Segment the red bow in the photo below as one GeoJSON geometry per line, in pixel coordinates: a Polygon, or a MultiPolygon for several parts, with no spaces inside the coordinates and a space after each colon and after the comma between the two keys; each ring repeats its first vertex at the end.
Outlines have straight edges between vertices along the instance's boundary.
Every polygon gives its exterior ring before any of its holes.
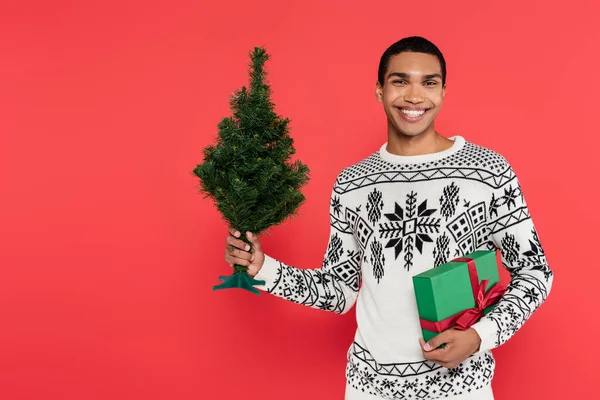
{"type": "Polygon", "coordinates": [[[480,283],[474,259],[462,257],[451,260],[454,262],[467,262],[471,281],[471,285],[476,305],[475,308],[467,309],[441,321],[435,322],[420,319],[422,329],[434,332],[441,332],[454,326],[457,330],[466,330],[481,318],[484,314],[484,309],[494,304],[496,304],[506,291],[506,287],[500,283],[495,284],[486,294],[486,290],[489,280],[484,280],[480,283]]]}

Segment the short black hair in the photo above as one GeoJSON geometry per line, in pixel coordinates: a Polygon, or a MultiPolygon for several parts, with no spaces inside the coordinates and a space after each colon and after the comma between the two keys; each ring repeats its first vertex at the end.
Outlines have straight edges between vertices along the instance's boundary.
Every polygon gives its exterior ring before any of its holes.
{"type": "Polygon", "coordinates": [[[440,62],[442,79],[442,85],[444,85],[446,81],[446,63],[443,55],[436,45],[424,38],[419,36],[413,36],[404,38],[393,44],[384,52],[380,60],[378,71],[378,81],[383,86],[385,78],[385,74],[388,68],[390,58],[393,56],[403,52],[415,52],[429,54],[436,56],[440,62]]]}

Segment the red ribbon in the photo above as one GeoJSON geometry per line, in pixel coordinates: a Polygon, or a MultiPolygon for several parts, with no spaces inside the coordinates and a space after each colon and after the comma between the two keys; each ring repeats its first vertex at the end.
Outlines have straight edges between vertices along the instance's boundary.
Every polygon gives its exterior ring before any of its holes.
{"type": "Polygon", "coordinates": [[[438,322],[425,320],[421,318],[420,322],[422,329],[434,332],[441,332],[454,326],[455,329],[462,330],[468,329],[484,315],[484,309],[492,305],[497,303],[502,296],[506,291],[506,287],[500,283],[495,284],[486,294],[486,290],[489,280],[484,280],[480,283],[474,259],[463,257],[452,260],[452,262],[467,262],[476,307],[462,311],[450,317],[438,322]]]}

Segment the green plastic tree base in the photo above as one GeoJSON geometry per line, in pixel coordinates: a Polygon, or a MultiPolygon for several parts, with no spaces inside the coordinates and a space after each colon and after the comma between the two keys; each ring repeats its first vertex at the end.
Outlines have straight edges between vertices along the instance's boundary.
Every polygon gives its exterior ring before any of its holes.
{"type": "Polygon", "coordinates": [[[245,273],[235,273],[229,276],[220,276],[219,280],[223,281],[223,283],[213,287],[213,291],[225,289],[237,288],[246,290],[256,294],[256,295],[260,295],[260,291],[254,288],[253,285],[264,285],[266,281],[259,280],[255,280],[245,273]]]}

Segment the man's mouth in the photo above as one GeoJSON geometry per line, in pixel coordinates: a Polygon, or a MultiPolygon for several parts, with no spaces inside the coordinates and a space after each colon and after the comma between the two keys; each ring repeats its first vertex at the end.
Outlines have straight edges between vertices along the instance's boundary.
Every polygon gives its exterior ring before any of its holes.
{"type": "Polygon", "coordinates": [[[429,109],[421,108],[409,108],[397,107],[402,118],[409,122],[416,122],[422,119],[424,115],[429,109]]]}

